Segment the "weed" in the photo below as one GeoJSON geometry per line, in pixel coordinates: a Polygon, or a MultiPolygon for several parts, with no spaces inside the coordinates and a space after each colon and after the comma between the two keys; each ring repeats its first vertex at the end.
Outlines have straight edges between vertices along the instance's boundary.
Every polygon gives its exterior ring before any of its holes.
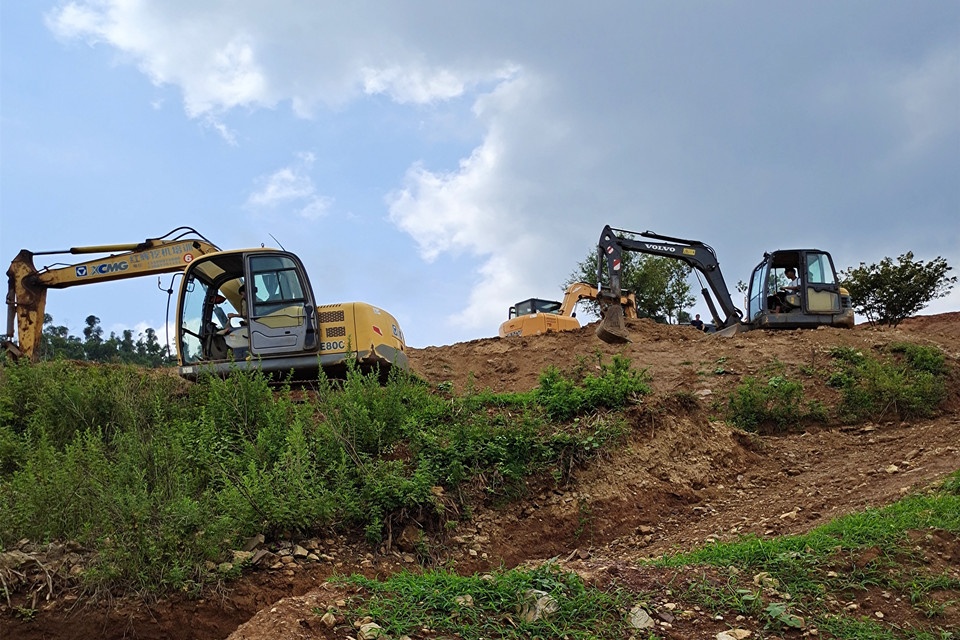
{"type": "Polygon", "coordinates": [[[727,409],[728,418],[739,428],[749,431],[757,431],[764,424],[771,424],[776,431],[784,431],[799,424],[805,420],[825,419],[826,412],[820,404],[810,402],[803,404],[803,387],[799,382],[791,381],[780,374],[771,377],[764,383],[754,377],[747,377],[734,391],[728,400],[727,409]]]}
{"type": "Polygon", "coordinates": [[[836,348],[830,352],[835,360],[835,370],[828,376],[827,384],[841,390],[842,402],[839,409],[842,417],[851,422],[864,419],[878,420],[887,417],[906,419],[930,416],[946,396],[945,380],[946,364],[942,352],[933,347],[898,342],[890,347],[889,354],[881,358],[870,357],[848,348],[836,348]]]}
{"type": "MultiPolygon", "coordinates": [[[[947,489],[960,473],[956,471],[939,491],[909,496],[887,507],[848,515],[803,535],[768,540],[749,535],[735,542],[714,544],[686,554],[663,558],[651,562],[664,566],[713,565],[731,573],[726,585],[705,576],[689,585],[686,595],[700,605],[716,611],[733,610],[765,619],[770,629],[795,628],[810,620],[821,630],[840,638],[901,638],[879,622],[855,619],[837,614],[824,604],[831,594],[843,594],[877,588],[897,593],[920,613],[935,621],[944,608],[927,594],[960,590],[960,581],[948,574],[932,574],[925,571],[922,558],[905,569],[901,560],[911,556],[915,543],[911,541],[910,532],[938,530],[960,535],[960,497],[947,489]],[[871,563],[859,564],[851,560],[868,548],[875,558],[871,563]],[[752,576],[754,580],[745,585],[740,582],[741,576],[752,576]],[[806,611],[802,621],[797,611],[806,611]]],[[[922,638],[951,637],[937,634],[935,629],[929,633],[919,630],[907,637],[922,638]]]]}
{"type": "Polygon", "coordinates": [[[386,382],[352,367],[338,384],[321,377],[307,400],[295,399],[288,385],[274,386],[257,371],[201,380],[186,391],[172,375],[144,375],[135,367],[82,367],[63,362],[2,366],[0,392],[0,546],[22,539],[73,539],[98,552],[83,578],[95,586],[138,590],[194,590],[205,582],[225,578],[202,568],[253,534],[306,535],[331,526],[361,530],[372,544],[409,517],[441,527],[445,519],[469,517],[469,505],[458,503],[459,487],[469,482],[499,503],[523,494],[529,476],[540,473],[564,483],[579,465],[595,456],[626,431],[622,417],[601,410],[629,403],[646,391],[645,374],[631,369],[627,360],[616,358],[576,380],[548,372],[544,389],[522,394],[471,393],[455,398],[448,389],[433,389],[394,369],[386,382]],[[65,408],[56,412],[54,402],[64,402],[65,408]]]}
{"type": "Polygon", "coordinates": [[[622,638],[626,628],[623,612],[631,607],[628,595],[618,591],[609,592],[586,586],[576,574],[561,571],[555,565],[546,564],[532,570],[515,570],[463,577],[446,570],[436,570],[420,574],[400,573],[382,582],[355,575],[342,579],[365,590],[365,597],[350,603],[344,613],[348,620],[357,620],[370,616],[392,637],[416,633],[425,627],[443,635],[452,635],[470,640],[488,637],[508,638],[563,637],[574,639],[601,638],[622,638]],[[538,618],[524,616],[524,610],[534,593],[541,593],[553,603],[546,614],[538,618]]]}

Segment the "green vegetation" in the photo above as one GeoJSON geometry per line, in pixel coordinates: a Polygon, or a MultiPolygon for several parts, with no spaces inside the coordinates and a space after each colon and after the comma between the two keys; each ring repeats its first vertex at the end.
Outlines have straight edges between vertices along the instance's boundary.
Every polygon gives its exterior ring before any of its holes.
{"type": "Polygon", "coordinates": [[[945,605],[933,595],[938,592],[960,592],[960,581],[948,571],[931,570],[911,534],[942,531],[953,536],[960,536],[960,470],[934,491],[908,497],[890,506],[841,517],[804,535],[766,539],[750,536],[736,542],[712,544],[690,553],[661,558],[651,564],[672,568],[709,565],[719,569],[722,579],[704,577],[689,584],[683,597],[696,605],[725,615],[732,612],[755,617],[774,630],[790,627],[816,627],[838,638],[955,638],[936,622],[945,605]],[[897,630],[858,608],[846,608],[844,604],[869,591],[887,593],[886,604],[897,602],[916,610],[918,619],[926,621],[920,628],[897,630]]]}
{"type": "Polygon", "coordinates": [[[461,576],[446,570],[431,571],[423,574],[400,573],[382,582],[358,576],[347,577],[344,581],[361,587],[364,595],[355,599],[344,612],[351,619],[371,618],[391,637],[416,633],[425,628],[441,634],[453,634],[463,639],[498,638],[568,638],[572,639],[623,638],[628,629],[624,613],[632,607],[631,595],[619,589],[605,590],[586,586],[578,576],[548,563],[531,570],[516,570],[469,576],[461,576]],[[545,612],[540,616],[533,615],[538,598],[545,612]]]}
{"type": "MultiPolygon", "coordinates": [[[[826,423],[833,419],[849,423],[867,420],[924,418],[934,414],[947,395],[947,364],[943,353],[936,347],[896,342],[885,351],[873,354],[846,347],[838,347],[831,350],[832,368],[824,374],[827,386],[840,390],[840,401],[831,410],[816,400],[806,400],[803,384],[787,377],[783,366],[776,364],[763,376],[746,376],[726,401],[725,413],[728,420],[740,428],[749,431],[783,432],[811,423],[826,423]]],[[[816,370],[806,366],[800,371],[811,377],[821,375],[816,370]]]]}
{"type": "Polygon", "coordinates": [[[597,372],[567,376],[554,369],[543,374],[539,388],[524,394],[471,393],[458,398],[431,389],[395,369],[384,386],[377,377],[351,370],[344,381],[319,380],[313,393],[305,395],[288,387],[274,388],[260,374],[237,374],[226,380],[211,378],[190,387],[172,374],[123,365],[92,367],[61,361],[29,365],[5,364],[0,372],[0,543],[7,546],[25,537],[35,541],[74,540],[97,552],[97,562],[84,577],[96,585],[140,590],[195,589],[209,579],[202,567],[258,532],[271,536],[307,534],[326,528],[365,532],[369,541],[378,543],[389,527],[412,517],[438,526],[469,508],[456,489],[468,483],[494,501],[522,495],[529,477],[545,473],[559,482],[626,430],[619,409],[647,390],[645,378],[620,357],[597,372]]]}
{"type": "Polygon", "coordinates": [[[867,265],[862,262],[858,268],[849,268],[839,274],[842,284],[849,292],[855,310],[868,318],[870,322],[884,325],[897,326],[901,321],[925,308],[930,301],[947,295],[958,279],[954,276],[949,276],[948,272],[952,269],[941,256],[925,264],[915,260],[912,251],[899,256],[896,264],[887,256],[878,264],[867,265]]]}
{"type": "Polygon", "coordinates": [[[799,382],[792,381],[781,375],[773,375],[765,383],[748,376],[733,392],[728,402],[728,414],[731,422],[740,428],[749,431],[757,431],[764,425],[772,425],[772,432],[784,432],[809,420],[823,421],[827,417],[823,406],[814,401],[803,402],[804,388],[799,382]]]}
{"type": "Polygon", "coordinates": [[[931,416],[947,395],[945,359],[943,353],[935,347],[901,343],[892,345],[888,351],[875,357],[850,348],[836,348],[831,351],[835,367],[828,380],[828,384],[840,390],[843,398],[837,412],[841,418],[849,422],[865,419],[906,419],[931,416]]]}

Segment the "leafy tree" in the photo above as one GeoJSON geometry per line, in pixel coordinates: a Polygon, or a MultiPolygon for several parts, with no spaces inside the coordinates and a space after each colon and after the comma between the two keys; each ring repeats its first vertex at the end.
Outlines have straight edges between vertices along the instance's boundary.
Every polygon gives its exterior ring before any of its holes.
{"type": "MultiPolygon", "coordinates": [[[[624,251],[621,258],[621,288],[636,295],[638,316],[651,318],[665,322],[668,318],[681,321],[690,315],[684,311],[695,303],[688,280],[692,268],[681,261],[628,251],[624,251]]],[[[590,254],[580,263],[564,284],[564,288],[575,282],[597,283],[598,248],[594,247],[590,254]]],[[[599,305],[594,301],[584,301],[585,305],[595,313],[599,313],[599,305]]]]}
{"type": "Polygon", "coordinates": [[[173,363],[174,359],[170,357],[166,346],[160,346],[155,329],[147,328],[134,343],[132,330],[123,330],[120,337],[113,333],[107,339],[103,339],[103,331],[98,317],[93,315],[86,317],[86,325],[83,331],[84,339],[69,334],[69,328],[55,325],[52,316],[45,314],[43,334],[41,339],[40,354],[43,359],[51,359],[62,358],[74,360],[86,360],[98,362],[115,362],[155,367],[173,363]]]}
{"type": "Polygon", "coordinates": [[[48,358],[62,357],[69,359],[84,359],[85,355],[82,341],[78,337],[69,335],[69,329],[65,326],[57,326],[53,324],[53,317],[49,314],[44,315],[44,325],[39,350],[42,358],[48,358]]]}
{"type": "Polygon", "coordinates": [[[858,268],[850,268],[840,273],[841,284],[849,291],[855,311],[867,317],[871,324],[877,323],[896,327],[901,321],[923,309],[931,300],[946,296],[958,278],[946,274],[952,269],[941,256],[925,264],[915,260],[912,251],[899,256],[896,265],[890,257],[886,257],[878,264],[867,265],[861,262],[858,268]]]}

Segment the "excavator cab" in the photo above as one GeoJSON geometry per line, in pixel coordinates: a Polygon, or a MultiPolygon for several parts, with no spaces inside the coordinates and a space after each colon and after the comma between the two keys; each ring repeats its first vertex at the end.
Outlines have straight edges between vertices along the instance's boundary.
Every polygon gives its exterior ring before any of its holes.
{"type": "Polygon", "coordinates": [[[193,380],[205,373],[224,376],[235,370],[259,370],[270,376],[303,379],[317,375],[320,369],[330,377],[341,377],[352,360],[364,371],[377,370],[384,380],[392,367],[409,368],[403,333],[395,317],[384,310],[362,302],[318,305],[304,266],[295,254],[275,249],[255,249],[224,251],[195,258],[184,270],[177,314],[177,345],[181,376],[193,380]]]}
{"type": "Polygon", "coordinates": [[[517,303],[509,308],[508,318],[514,318],[525,315],[529,315],[539,313],[548,313],[559,314],[562,306],[562,302],[532,298],[517,303]]]}
{"type": "Polygon", "coordinates": [[[183,364],[262,358],[294,354],[300,356],[317,353],[316,303],[303,265],[295,255],[274,250],[257,251],[226,251],[196,260],[185,270],[178,317],[178,349],[183,364]]]}
{"type": "Polygon", "coordinates": [[[764,260],[753,269],[748,289],[747,312],[747,322],[758,328],[799,328],[825,326],[850,327],[855,323],[851,301],[848,292],[839,286],[832,258],[828,252],[815,249],[777,250],[764,255],[764,260]],[[789,279],[786,273],[790,269],[795,270],[800,289],[784,289],[789,279]]]}

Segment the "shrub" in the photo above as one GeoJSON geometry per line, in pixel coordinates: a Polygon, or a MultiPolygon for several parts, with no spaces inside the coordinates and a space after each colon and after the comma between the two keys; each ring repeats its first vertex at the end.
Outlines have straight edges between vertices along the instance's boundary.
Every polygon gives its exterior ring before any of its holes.
{"type": "Polygon", "coordinates": [[[828,384],[841,390],[842,397],[839,413],[849,421],[868,419],[878,420],[886,417],[905,419],[931,416],[946,396],[946,364],[943,354],[937,348],[906,343],[890,345],[889,353],[880,358],[836,350],[832,353],[837,367],[828,377],[828,384]]]}
{"type": "Polygon", "coordinates": [[[826,416],[825,411],[819,403],[813,402],[803,403],[804,388],[800,383],[790,380],[780,375],[770,377],[765,383],[754,377],[747,377],[734,391],[728,400],[727,413],[729,419],[739,428],[749,431],[756,431],[766,424],[772,425],[775,431],[784,431],[809,419],[823,420],[826,416]]]}
{"type": "Polygon", "coordinates": [[[566,376],[555,367],[550,367],[541,374],[535,398],[543,407],[550,418],[557,420],[568,420],[578,415],[601,408],[613,409],[623,407],[638,397],[650,392],[646,372],[633,369],[629,360],[616,354],[609,364],[599,363],[600,374],[587,373],[580,384],[566,376]]]}
{"type": "Polygon", "coordinates": [[[314,393],[294,393],[288,386],[273,386],[257,371],[201,380],[186,392],[177,378],[130,367],[93,367],[62,362],[0,368],[5,384],[0,387],[0,547],[26,537],[34,540],[73,539],[98,552],[85,578],[103,587],[190,590],[213,577],[202,568],[255,533],[278,535],[308,534],[329,527],[364,531],[375,542],[395,525],[411,517],[438,524],[461,507],[453,496],[472,495],[471,491],[453,491],[468,483],[500,501],[520,494],[533,473],[562,480],[625,430],[620,417],[598,413],[595,408],[625,404],[647,388],[626,361],[617,360],[577,383],[557,373],[555,393],[544,396],[553,406],[575,406],[574,411],[591,413],[559,424],[549,422],[551,410],[537,401],[537,393],[513,394],[474,393],[460,399],[434,390],[407,375],[392,372],[384,385],[377,375],[350,369],[344,381],[317,380],[314,393]],[[55,411],[54,400],[68,403],[64,410],[55,411]]]}

